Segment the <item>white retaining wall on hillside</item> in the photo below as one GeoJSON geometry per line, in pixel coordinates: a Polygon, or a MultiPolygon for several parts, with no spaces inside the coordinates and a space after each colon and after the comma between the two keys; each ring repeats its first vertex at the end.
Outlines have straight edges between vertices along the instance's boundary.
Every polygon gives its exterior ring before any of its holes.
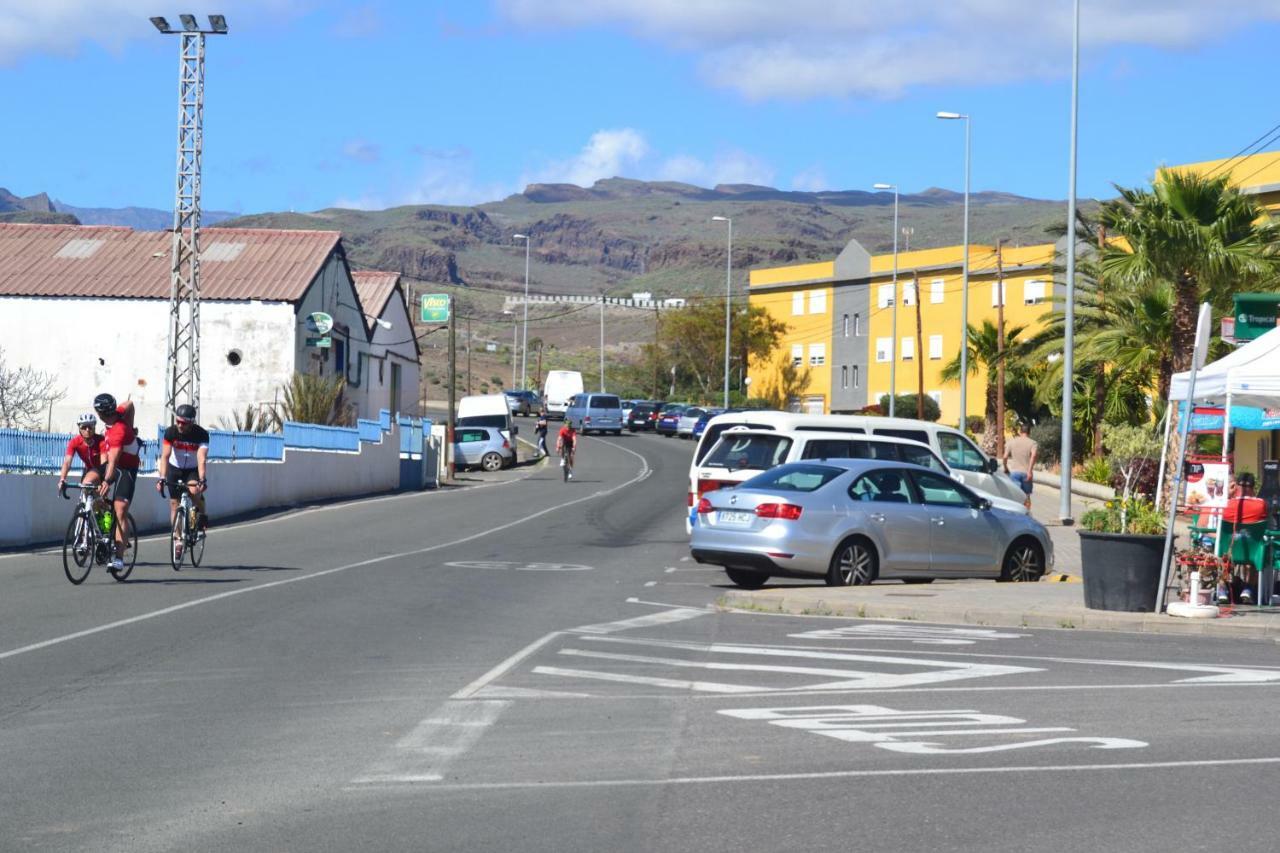
{"type": "MultiPolygon", "coordinates": [[[[319,500],[396,490],[400,482],[399,427],[393,423],[392,431],[384,434],[381,443],[361,443],[359,453],[286,448],[283,461],[210,462],[209,470],[208,511],[216,526],[217,519],[267,508],[282,507],[319,500]]],[[[62,540],[77,491],[68,491],[74,500],[66,502],[57,496],[57,475],[0,473],[0,548],[62,540]]],[[[155,492],[156,475],[141,475],[130,512],[143,530],[162,529],[168,525],[168,502],[155,492]]]]}

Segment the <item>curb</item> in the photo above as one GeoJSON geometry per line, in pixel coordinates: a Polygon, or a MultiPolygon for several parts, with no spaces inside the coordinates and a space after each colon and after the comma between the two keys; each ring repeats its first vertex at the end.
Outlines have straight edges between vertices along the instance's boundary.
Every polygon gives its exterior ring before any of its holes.
{"type": "Polygon", "coordinates": [[[1160,615],[1060,608],[1033,609],[1021,612],[1005,609],[983,608],[952,609],[914,605],[886,604],[876,601],[835,601],[824,599],[808,600],[791,597],[768,597],[746,592],[728,592],[716,604],[727,609],[757,612],[817,616],[829,616],[945,624],[961,623],[985,627],[1039,628],[1205,636],[1241,639],[1267,639],[1280,642],[1280,619],[1273,624],[1238,624],[1230,617],[1215,619],[1194,620],[1160,615]]]}

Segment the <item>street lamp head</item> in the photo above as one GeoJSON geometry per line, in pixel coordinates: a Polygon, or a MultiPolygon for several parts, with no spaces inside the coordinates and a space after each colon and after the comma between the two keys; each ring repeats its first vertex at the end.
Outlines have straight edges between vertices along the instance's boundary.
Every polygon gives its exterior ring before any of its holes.
{"type": "Polygon", "coordinates": [[[376,318],[375,322],[377,326],[385,330],[389,330],[392,329],[392,323],[389,321],[382,318],[376,318]]]}
{"type": "Polygon", "coordinates": [[[732,220],[728,217],[722,216],[718,215],[711,217],[711,221],[718,221],[729,222],[732,220]]]}
{"type": "Polygon", "coordinates": [[[896,185],[885,183],[873,183],[873,189],[880,190],[887,190],[896,189],[896,185]]]}
{"type": "Polygon", "coordinates": [[[969,117],[960,113],[939,111],[935,114],[938,119],[951,120],[964,119],[969,117]]]}
{"type": "Polygon", "coordinates": [[[513,235],[513,239],[518,240],[527,240],[530,238],[526,235],[517,233],[513,235]]]}

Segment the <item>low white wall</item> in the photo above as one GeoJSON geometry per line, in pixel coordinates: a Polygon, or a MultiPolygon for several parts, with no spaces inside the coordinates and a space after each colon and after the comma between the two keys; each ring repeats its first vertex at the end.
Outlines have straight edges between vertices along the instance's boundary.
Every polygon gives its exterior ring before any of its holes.
{"type": "MultiPolygon", "coordinates": [[[[384,434],[381,444],[362,443],[358,454],[286,448],[283,462],[247,461],[210,463],[208,502],[209,515],[215,520],[260,509],[289,506],[310,501],[396,490],[400,483],[400,471],[398,426],[394,424],[391,432],[384,434]]],[[[0,473],[0,548],[62,540],[72,509],[72,502],[58,498],[56,476],[0,473]]],[[[130,513],[144,530],[168,526],[168,503],[155,492],[155,475],[140,477],[130,513]]]]}

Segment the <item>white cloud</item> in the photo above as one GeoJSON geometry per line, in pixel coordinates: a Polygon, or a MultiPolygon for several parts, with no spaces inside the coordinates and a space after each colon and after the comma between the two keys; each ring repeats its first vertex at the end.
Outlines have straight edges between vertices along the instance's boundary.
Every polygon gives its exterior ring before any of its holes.
{"type": "Polygon", "coordinates": [[[628,128],[597,131],[574,157],[552,163],[536,172],[536,177],[530,182],[547,183],[569,183],[588,188],[598,180],[632,173],[649,152],[648,146],[644,138],[638,131],[628,128]]]}
{"type": "Polygon", "coordinates": [[[193,14],[207,26],[207,15],[211,13],[226,15],[232,33],[243,27],[252,27],[256,22],[291,15],[315,6],[318,0],[184,0],[176,10],[154,0],[6,0],[0,3],[0,66],[13,64],[28,56],[47,53],[73,56],[84,44],[96,44],[117,53],[129,42],[159,37],[148,18],[161,13],[168,17],[171,27],[180,28],[177,12],[193,14]]]}
{"type": "MultiPolygon", "coordinates": [[[[701,70],[708,82],[754,99],[858,96],[893,97],[915,86],[1000,83],[1065,75],[1070,66],[1071,3],[1065,0],[1050,4],[1023,0],[901,0],[788,0],[593,0],[499,0],[498,7],[513,23],[531,30],[613,26],[670,47],[699,54],[701,70]]],[[[1081,0],[1081,39],[1084,50],[1097,51],[1120,45],[1145,45],[1168,50],[1187,50],[1225,38],[1253,24],[1280,21],[1280,0],[1234,0],[1228,4],[1197,0],[1081,0]]]]}
{"type": "Polygon", "coordinates": [[[374,210],[403,205],[431,204],[448,205],[473,205],[500,199],[520,190],[517,186],[494,182],[478,182],[474,179],[471,155],[464,149],[456,148],[440,150],[418,148],[414,151],[418,156],[414,162],[415,172],[406,180],[396,180],[395,189],[367,191],[355,196],[341,197],[333,206],[340,207],[374,210]]]}
{"type": "Polygon", "coordinates": [[[369,164],[378,162],[381,158],[381,149],[377,144],[360,139],[355,139],[347,142],[342,146],[342,153],[344,157],[362,163],[369,164]]]}
{"type": "Polygon", "coordinates": [[[818,192],[830,189],[830,185],[824,170],[819,166],[812,166],[797,173],[792,179],[791,186],[793,190],[805,192],[818,192]]]}

